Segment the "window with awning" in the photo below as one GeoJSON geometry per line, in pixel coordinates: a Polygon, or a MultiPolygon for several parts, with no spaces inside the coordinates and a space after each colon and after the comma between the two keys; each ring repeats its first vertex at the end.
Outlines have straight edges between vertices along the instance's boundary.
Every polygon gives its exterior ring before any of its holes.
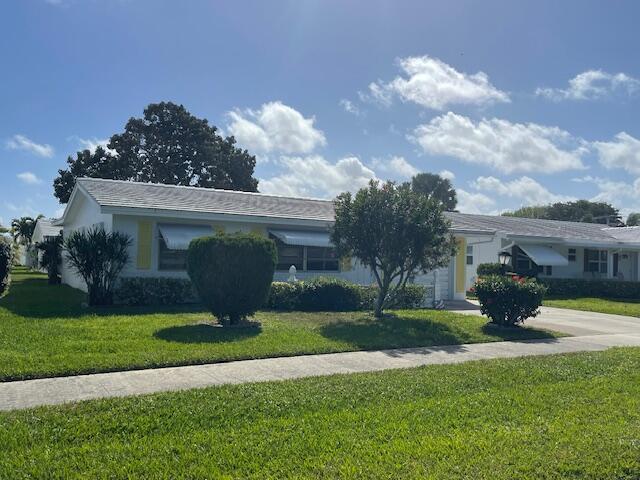
{"type": "Polygon", "coordinates": [[[271,237],[275,240],[278,251],[278,263],[276,269],[282,271],[288,271],[291,265],[294,265],[298,271],[339,271],[339,260],[333,247],[330,241],[330,237],[328,232],[319,232],[280,230],[268,230],[271,237]]]}
{"type": "Polygon", "coordinates": [[[159,233],[158,270],[186,270],[186,261],[187,251],[190,243],[193,239],[205,236],[210,236],[214,233],[211,226],[203,225],[160,224],[158,226],[159,233]]]}
{"type": "Polygon", "coordinates": [[[550,247],[549,246],[532,244],[518,244],[518,246],[537,266],[568,266],[569,263],[567,258],[550,247]]]}

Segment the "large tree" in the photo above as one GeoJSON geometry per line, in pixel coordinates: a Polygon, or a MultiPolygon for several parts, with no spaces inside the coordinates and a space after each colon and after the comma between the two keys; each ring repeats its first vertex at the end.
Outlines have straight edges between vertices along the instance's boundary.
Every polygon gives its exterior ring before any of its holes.
{"type": "Polygon", "coordinates": [[[236,146],[235,138],[218,136],[216,127],[209,125],[207,120],[195,117],[182,106],[169,102],[148,105],[142,118],[131,118],[127,123],[123,133],[112,135],[107,149],[98,147],[94,152],[86,150],[77,153],[76,158],[68,157],[68,169],[59,170],[59,175],[54,182],[55,196],[63,203],[67,202],[77,178],[84,176],[102,178],[247,191],[257,192],[258,182],[253,176],[256,161],[254,156],[236,146]]]}
{"type": "Polygon", "coordinates": [[[446,211],[454,211],[457,205],[457,197],[456,192],[450,180],[439,175],[431,173],[419,173],[412,178],[411,182],[412,190],[440,202],[446,211]]]}
{"type": "Polygon", "coordinates": [[[592,223],[615,224],[620,223],[621,218],[618,209],[607,203],[603,202],[594,202],[586,200],[579,200],[568,202],[558,202],[550,205],[540,206],[523,207],[513,212],[506,212],[502,215],[529,218],[539,218],[551,220],[560,220],[577,222],[592,223]]]}
{"type": "Polygon", "coordinates": [[[442,204],[436,200],[414,192],[409,184],[397,185],[391,181],[381,185],[378,181],[371,181],[368,186],[359,190],[354,196],[347,192],[338,196],[335,201],[335,223],[330,236],[340,256],[354,256],[371,269],[379,289],[375,310],[375,317],[381,317],[384,310],[396,296],[415,275],[447,265],[454,250],[453,239],[449,232],[449,223],[444,217],[442,204]]]}

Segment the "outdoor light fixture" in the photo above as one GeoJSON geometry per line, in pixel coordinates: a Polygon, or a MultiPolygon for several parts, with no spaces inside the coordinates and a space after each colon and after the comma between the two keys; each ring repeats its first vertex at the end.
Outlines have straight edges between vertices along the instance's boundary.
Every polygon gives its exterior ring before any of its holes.
{"type": "Polygon", "coordinates": [[[511,258],[512,256],[509,252],[505,251],[500,251],[499,254],[499,261],[500,263],[503,267],[510,263],[511,258]]]}

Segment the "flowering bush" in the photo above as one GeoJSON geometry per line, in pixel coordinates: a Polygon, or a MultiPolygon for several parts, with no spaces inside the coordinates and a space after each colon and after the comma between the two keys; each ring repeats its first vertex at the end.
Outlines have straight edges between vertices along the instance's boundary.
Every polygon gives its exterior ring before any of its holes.
{"type": "Polygon", "coordinates": [[[533,279],[528,279],[520,276],[506,277],[494,275],[490,275],[477,280],[473,288],[481,306],[481,312],[489,317],[491,322],[499,325],[510,326],[518,325],[528,318],[537,317],[546,290],[544,286],[533,279]]]}

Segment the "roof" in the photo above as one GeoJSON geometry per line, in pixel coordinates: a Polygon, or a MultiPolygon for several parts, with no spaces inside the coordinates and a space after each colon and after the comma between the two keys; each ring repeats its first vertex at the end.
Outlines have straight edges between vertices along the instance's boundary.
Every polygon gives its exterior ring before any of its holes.
{"type": "Polygon", "coordinates": [[[53,219],[39,218],[36,223],[36,228],[40,228],[39,229],[43,237],[52,236],[56,236],[60,234],[62,227],[53,225],[53,223],[57,221],[57,219],[53,219]]]}
{"type": "MultiPolygon", "coordinates": [[[[334,208],[332,200],[326,200],[184,186],[179,186],[90,178],[79,178],[77,184],[102,207],[150,210],[192,212],[323,221],[331,223],[334,219],[334,208]]],[[[481,215],[447,212],[446,216],[451,222],[453,232],[468,232],[492,234],[498,233],[510,236],[518,236],[600,243],[640,243],[640,227],[617,227],[613,228],[598,224],[499,216],[481,215]]]]}
{"type": "Polygon", "coordinates": [[[88,178],[80,178],[77,183],[102,207],[112,207],[174,211],[184,211],[217,214],[226,214],[282,218],[316,220],[331,222],[334,218],[333,201],[291,197],[225,190],[204,188],[88,178]]]}
{"type": "Polygon", "coordinates": [[[447,211],[446,215],[452,223],[452,230],[471,230],[488,233],[497,232],[505,235],[531,237],[560,239],[567,241],[578,241],[612,243],[627,242],[640,243],[640,227],[608,227],[602,224],[585,223],[503,216],[495,216],[468,214],[447,211]]]}

